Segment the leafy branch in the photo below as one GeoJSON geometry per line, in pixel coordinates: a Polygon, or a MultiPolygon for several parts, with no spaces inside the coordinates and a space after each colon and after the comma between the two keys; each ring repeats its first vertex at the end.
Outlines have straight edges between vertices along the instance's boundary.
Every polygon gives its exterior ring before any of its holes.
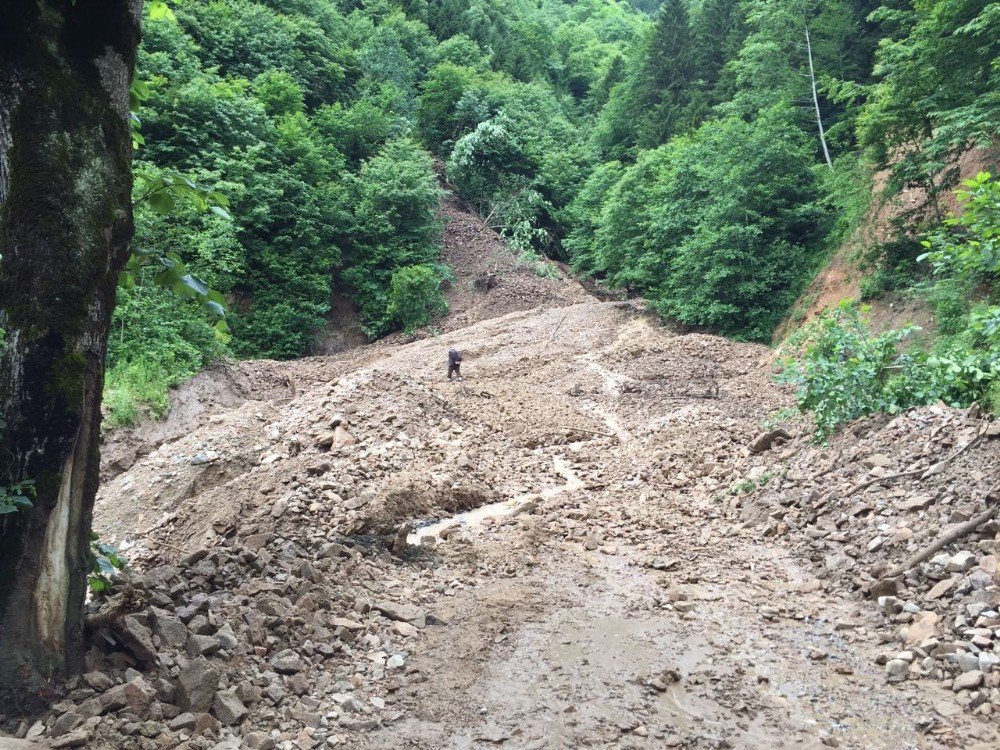
{"type": "Polygon", "coordinates": [[[89,564],[90,570],[88,577],[88,586],[94,595],[105,593],[111,587],[111,576],[118,570],[125,569],[126,561],[118,552],[114,546],[100,541],[99,535],[95,532],[91,532],[91,538],[89,556],[90,560],[89,564]]]}

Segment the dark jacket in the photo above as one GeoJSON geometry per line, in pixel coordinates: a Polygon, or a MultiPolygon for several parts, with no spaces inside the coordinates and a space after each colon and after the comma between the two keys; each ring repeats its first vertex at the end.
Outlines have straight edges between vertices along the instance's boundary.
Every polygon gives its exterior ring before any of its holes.
{"type": "Polygon", "coordinates": [[[448,352],[449,360],[449,364],[457,364],[462,362],[462,355],[460,351],[453,349],[448,352]]]}

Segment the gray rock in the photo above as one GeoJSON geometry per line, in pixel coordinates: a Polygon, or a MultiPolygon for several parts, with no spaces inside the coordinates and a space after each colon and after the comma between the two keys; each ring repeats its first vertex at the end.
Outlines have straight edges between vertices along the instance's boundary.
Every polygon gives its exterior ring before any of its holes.
{"type": "Polygon", "coordinates": [[[152,633],[146,626],[139,622],[137,618],[131,615],[127,615],[114,623],[112,630],[122,646],[126,649],[138,660],[142,662],[151,662],[155,661],[157,654],[152,641],[152,633]]]}
{"type": "Polygon", "coordinates": [[[927,495],[920,495],[899,502],[897,506],[901,511],[908,512],[915,512],[927,509],[934,504],[934,497],[927,495]]]}
{"type": "Polygon", "coordinates": [[[69,732],[79,727],[84,721],[84,717],[77,713],[70,711],[59,716],[51,727],[50,732],[51,736],[60,736],[69,732]]]}
{"type": "Polygon", "coordinates": [[[215,637],[218,639],[220,647],[225,650],[230,651],[234,649],[238,644],[238,640],[231,626],[227,622],[216,632],[215,637]]]}
{"type": "Polygon", "coordinates": [[[414,625],[419,628],[425,627],[426,623],[426,613],[413,605],[407,604],[399,604],[387,601],[378,601],[373,604],[373,608],[392,620],[407,622],[414,625]]]}
{"type": "Polygon", "coordinates": [[[966,652],[960,652],[954,655],[960,671],[961,673],[977,670],[979,669],[979,660],[977,655],[966,652]]]}
{"type": "Polygon", "coordinates": [[[990,653],[983,652],[978,655],[979,669],[985,674],[992,672],[1000,663],[1000,656],[990,653]]]}
{"type": "Polygon", "coordinates": [[[114,685],[114,681],[105,673],[97,671],[93,671],[83,675],[84,681],[92,688],[99,691],[103,691],[108,689],[114,685]]]}
{"type": "Polygon", "coordinates": [[[275,671],[281,674],[294,674],[301,671],[305,667],[305,663],[299,654],[289,648],[278,653],[271,659],[270,664],[275,671]]]}
{"type": "Polygon", "coordinates": [[[63,748],[82,747],[87,745],[91,738],[91,733],[88,729],[81,728],[68,733],[51,741],[50,746],[54,750],[59,750],[63,748]]]}
{"type": "Polygon", "coordinates": [[[933,601],[939,599],[951,590],[957,581],[958,579],[954,577],[943,579],[933,586],[926,596],[926,600],[933,601]]]}
{"type": "Polygon", "coordinates": [[[190,712],[184,712],[169,721],[167,725],[171,731],[190,730],[194,728],[196,724],[196,716],[190,712]]]}
{"type": "Polygon", "coordinates": [[[124,708],[128,703],[128,698],[125,685],[116,685],[95,698],[99,706],[98,714],[102,714],[124,708]]]}
{"type": "Polygon", "coordinates": [[[235,691],[230,690],[228,691],[221,691],[216,694],[213,705],[213,712],[223,725],[233,726],[239,723],[248,714],[248,709],[236,694],[235,691]]]}
{"type": "Polygon", "coordinates": [[[220,641],[216,636],[191,634],[188,638],[186,644],[186,651],[189,656],[194,657],[202,655],[211,655],[220,649],[220,641]]]}
{"type": "Polygon", "coordinates": [[[190,662],[180,673],[178,678],[177,701],[178,706],[182,709],[198,713],[207,712],[212,705],[220,681],[220,672],[203,657],[198,657],[190,662]]]}
{"type": "Polygon", "coordinates": [[[946,700],[935,703],[934,710],[941,716],[948,718],[962,714],[962,708],[956,703],[950,700],[946,700]]]}
{"type": "Polygon", "coordinates": [[[976,558],[975,554],[969,551],[960,551],[950,558],[945,567],[946,572],[965,572],[972,569],[976,564],[976,558]]]}
{"type": "Polygon", "coordinates": [[[198,614],[190,619],[187,624],[188,629],[192,632],[199,635],[208,635],[212,633],[213,628],[206,616],[202,614],[198,614]]]}
{"type": "Polygon", "coordinates": [[[261,732],[250,732],[245,735],[244,739],[244,743],[249,750],[273,750],[276,744],[273,738],[266,734],[261,732]]]}
{"type": "Polygon", "coordinates": [[[957,692],[964,690],[970,690],[978,687],[982,684],[984,677],[983,673],[978,670],[973,670],[962,674],[955,680],[952,686],[952,691],[957,692]]]}
{"type": "Polygon", "coordinates": [[[910,667],[909,662],[901,659],[892,659],[887,662],[885,669],[886,674],[890,681],[902,681],[906,676],[910,667]]]}

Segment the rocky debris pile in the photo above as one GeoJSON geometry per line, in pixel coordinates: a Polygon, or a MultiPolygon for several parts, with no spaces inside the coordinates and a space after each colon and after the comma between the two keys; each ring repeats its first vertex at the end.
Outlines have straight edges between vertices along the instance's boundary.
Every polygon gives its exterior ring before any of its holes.
{"type": "Polygon", "coordinates": [[[477,322],[544,305],[552,307],[585,301],[590,296],[577,281],[550,262],[531,259],[521,260],[499,235],[456,197],[449,195],[442,202],[441,216],[445,222],[444,243],[442,259],[453,271],[456,281],[444,289],[449,311],[436,325],[443,330],[452,331],[477,322]]]}
{"type": "Polygon", "coordinates": [[[933,680],[953,692],[953,698],[937,702],[934,710],[944,718],[966,710],[985,717],[1000,710],[1000,423],[984,418],[977,408],[962,410],[933,406],[911,410],[894,418],[878,417],[863,420],[822,446],[813,445],[803,436],[747,459],[739,469],[750,479],[768,476],[767,486],[730,500],[742,524],[767,538],[775,538],[801,550],[814,564],[817,577],[825,586],[843,586],[872,601],[884,616],[886,645],[895,645],[879,657],[889,682],[919,679],[933,680]]]}
{"type": "Polygon", "coordinates": [[[437,623],[428,605],[444,586],[416,576],[406,582],[385,553],[360,548],[353,539],[338,539],[322,525],[302,527],[297,535],[249,528],[172,564],[151,565],[115,583],[110,599],[90,613],[94,646],[87,656],[87,673],[66,685],[64,694],[40,720],[18,732],[22,737],[47,739],[52,747],[133,748],[307,748],[349,746],[348,734],[369,729],[394,718],[394,692],[423,677],[407,667],[408,656],[422,629],[437,623]]]}
{"type": "Polygon", "coordinates": [[[412,666],[424,640],[437,626],[442,599],[492,579],[521,578],[547,554],[568,554],[657,570],[662,581],[643,606],[688,619],[718,597],[714,584],[747,574],[719,561],[720,541],[737,534],[791,546],[816,565],[807,592],[854,590],[886,614],[884,665],[891,679],[934,678],[955,697],[939,710],[987,713],[996,705],[996,529],[988,522],[895,577],[887,574],[953,524],[976,518],[997,475],[996,436],[978,414],[933,408],[862,422],[824,448],[813,445],[804,425],[783,424],[783,432],[762,427],[767,414],[792,405],[791,395],[771,381],[768,349],[697,334],[678,336],[662,329],[636,303],[588,303],[488,320],[441,340],[368,347],[356,354],[289,363],[287,372],[302,386],[294,399],[242,404],[149,453],[103,488],[95,519],[103,540],[122,546],[136,573],[115,585],[110,602],[94,612],[94,643],[86,677],[72,683],[51,711],[19,734],[93,748],[282,748],[356,747],[365,732],[398,720],[427,675],[412,666]],[[466,352],[466,381],[447,383],[442,364],[451,344],[466,352]],[[449,517],[499,501],[509,501],[497,516],[449,517]],[[428,521],[442,521],[417,549],[406,541],[428,521]]]}
{"type": "MultiPolygon", "coordinates": [[[[436,518],[565,482],[543,446],[563,444],[568,435],[596,438],[602,417],[550,399],[551,370],[573,369],[564,361],[538,363],[530,355],[522,382],[511,382],[510,368],[526,355],[498,345],[495,353],[479,350],[475,385],[441,383],[431,343],[415,342],[374,365],[361,358],[357,370],[344,372],[341,358],[333,358],[333,378],[317,378],[291,402],[247,402],[148,454],[102,489],[96,521],[103,540],[122,546],[137,575],[116,584],[110,602],[93,615],[98,624],[86,678],[68,685],[65,697],[22,734],[72,746],[131,748],[208,748],[225,741],[252,747],[310,748],[351,744],[351,735],[396,718],[396,693],[423,676],[408,669],[409,654],[425,629],[435,627],[434,602],[486,576],[506,574],[507,565],[479,570],[466,581],[422,563],[401,565],[388,552],[404,523],[436,518]]],[[[589,304],[572,309],[597,341],[636,311],[589,304]]],[[[468,535],[449,533],[447,546],[435,554],[475,560],[468,535]]],[[[486,341],[499,335],[519,340],[533,319],[495,324],[486,341]]],[[[548,325],[558,327],[567,315],[555,309],[548,325]]],[[[412,558],[403,538],[396,551],[412,558]]],[[[313,374],[318,363],[302,363],[313,374]]]]}

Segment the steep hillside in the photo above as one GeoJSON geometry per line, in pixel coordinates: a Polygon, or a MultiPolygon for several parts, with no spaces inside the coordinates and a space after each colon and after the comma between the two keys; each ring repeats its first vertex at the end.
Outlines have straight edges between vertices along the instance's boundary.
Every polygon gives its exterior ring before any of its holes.
{"type": "MultiPolygon", "coordinates": [[[[442,262],[450,268],[451,278],[444,291],[448,311],[436,316],[427,327],[407,336],[399,332],[383,339],[384,345],[449,331],[515,311],[528,310],[542,305],[557,306],[594,299],[578,280],[551,261],[518,257],[500,235],[453,195],[445,193],[438,212],[442,225],[442,262]]],[[[300,388],[314,384],[315,372],[269,360],[219,361],[169,392],[169,408],[164,419],[144,419],[136,426],[109,430],[103,445],[102,478],[107,481],[162,444],[185,435],[209,417],[249,401],[266,401],[293,398],[300,388]]],[[[329,361],[341,361],[355,366],[381,356],[382,346],[367,346],[357,309],[346,295],[335,291],[330,321],[323,332],[320,348],[329,361]]]]}
{"type": "MultiPolygon", "coordinates": [[[[934,219],[927,206],[927,190],[913,186],[890,199],[882,197],[888,175],[883,171],[875,181],[871,208],[861,224],[824,266],[794,305],[789,315],[775,331],[774,341],[779,342],[793,330],[847,299],[860,300],[864,297],[863,282],[886,265],[878,247],[905,237],[907,226],[916,226],[917,222],[911,215],[915,210],[924,222],[934,219]],[[899,222],[903,216],[910,216],[910,222],[899,222]]],[[[876,328],[880,330],[914,324],[931,334],[935,326],[934,314],[925,300],[918,297],[886,291],[864,301],[871,307],[871,318],[876,328]]],[[[967,180],[984,171],[996,172],[1000,151],[994,149],[968,149],[955,163],[956,181],[967,180]]],[[[961,207],[952,191],[941,195],[940,208],[944,214],[960,212],[961,207]]]]}

